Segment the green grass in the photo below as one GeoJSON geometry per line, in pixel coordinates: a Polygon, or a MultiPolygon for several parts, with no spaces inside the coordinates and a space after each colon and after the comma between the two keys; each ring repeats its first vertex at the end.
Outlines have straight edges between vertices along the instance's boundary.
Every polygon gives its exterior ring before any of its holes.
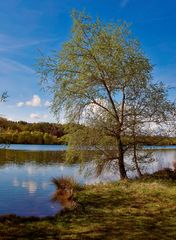
{"type": "Polygon", "coordinates": [[[69,240],[74,239],[108,239],[112,240],[123,239],[149,240],[162,239],[175,239],[176,235],[176,181],[145,178],[141,180],[121,181],[115,183],[86,186],[83,190],[78,192],[75,197],[79,205],[76,209],[66,211],[59,214],[52,218],[39,219],[35,218],[28,218],[8,217],[0,219],[0,239],[65,239],[69,240]]]}

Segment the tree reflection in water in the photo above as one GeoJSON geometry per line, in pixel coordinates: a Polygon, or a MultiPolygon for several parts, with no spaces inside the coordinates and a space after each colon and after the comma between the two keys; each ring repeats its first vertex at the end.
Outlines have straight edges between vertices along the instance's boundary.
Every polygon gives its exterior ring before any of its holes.
{"type": "Polygon", "coordinates": [[[60,162],[64,162],[65,157],[64,159],[65,152],[63,151],[30,151],[16,150],[0,149],[0,167],[1,167],[6,164],[13,163],[20,165],[20,164],[24,164],[27,162],[32,162],[43,165],[50,164],[51,166],[53,162],[54,165],[56,162],[62,163],[60,162]]]}

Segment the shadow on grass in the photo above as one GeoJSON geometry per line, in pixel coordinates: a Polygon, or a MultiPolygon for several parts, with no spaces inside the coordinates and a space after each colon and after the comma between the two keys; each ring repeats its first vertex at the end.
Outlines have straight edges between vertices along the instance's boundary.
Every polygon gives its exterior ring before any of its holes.
{"type": "Polygon", "coordinates": [[[77,193],[76,200],[78,203],[78,207],[72,210],[67,210],[63,211],[52,218],[39,219],[25,218],[20,218],[16,221],[9,219],[0,220],[0,236],[5,236],[5,239],[11,239],[7,237],[10,237],[33,239],[100,239],[104,240],[109,239],[137,239],[135,240],[150,239],[175,239],[176,233],[176,208],[175,204],[176,200],[176,184],[168,181],[165,185],[165,181],[161,182],[152,180],[143,180],[125,181],[111,184],[92,186],[86,186],[85,189],[77,193]]]}
{"type": "Polygon", "coordinates": [[[98,189],[94,189],[94,192],[88,190],[84,195],[78,196],[78,200],[83,204],[83,208],[80,210],[75,210],[64,215],[63,216],[63,221],[66,222],[65,229],[67,229],[67,234],[76,237],[72,239],[80,239],[77,237],[81,235],[81,239],[159,239],[157,238],[166,239],[174,239],[176,232],[176,224],[175,220],[176,214],[172,211],[175,209],[173,200],[170,206],[163,206],[162,202],[156,200],[156,196],[152,196],[147,199],[144,193],[145,197],[141,198],[140,193],[136,195],[132,193],[128,187],[128,183],[123,185],[124,193],[122,189],[118,191],[118,187],[112,190],[105,189],[104,194],[102,190],[98,194],[98,189]]]}

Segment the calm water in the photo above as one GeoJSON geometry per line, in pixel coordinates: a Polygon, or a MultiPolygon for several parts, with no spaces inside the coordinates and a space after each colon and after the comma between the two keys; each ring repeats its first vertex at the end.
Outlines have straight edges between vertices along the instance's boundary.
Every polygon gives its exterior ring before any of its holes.
{"type": "MultiPolygon", "coordinates": [[[[0,215],[13,213],[22,216],[48,216],[54,215],[61,210],[61,206],[57,203],[52,203],[50,200],[55,189],[55,187],[51,184],[51,180],[53,177],[72,176],[81,183],[97,183],[95,182],[114,180],[118,178],[118,177],[109,172],[98,178],[92,177],[87,178],[79,172],[79,165],[77,164],[67,166],[62,163],[63,159],[62,152],[67,146],[49,145],[11,145],[9,150],[1,150],[0,155],[0,215]],[[15,150],[24,150],[22,151],[13,151],[15,150]]],[[[158,149],[154,150],[154,158],[160,160],[151,164],[145,171],[151,172],[164,167],[172,167],[173,160],[176,160],[176,148],[170,149],[158,149]]]]}
{"type": "Polygon", "coordinates": [[[24,144],[12,144],[8,146],[6,146],[7,149],[14,150],[33,151],[62,151],[66,150],[67,146],[65,145],[40,145],[24,144]]]}
{"type": "Polygon", "coordinates": [[[53,204],[50,200],[55,189],[51,182],[52,177],[63,176],[72,176],[81,182],[83,182],[83,177],[79,176],[78,178],[78,166],[74,165],[70,167],[63,166],[62,164],[48,165],[39,165],[32,163],[25,163],[24,165],[8,164],[3,166],[0,170],[0,214],[7,214],[11,213],[23,216],[44,216],[53,215],[57,213],[62,207],[57,203],[53,204]]]}

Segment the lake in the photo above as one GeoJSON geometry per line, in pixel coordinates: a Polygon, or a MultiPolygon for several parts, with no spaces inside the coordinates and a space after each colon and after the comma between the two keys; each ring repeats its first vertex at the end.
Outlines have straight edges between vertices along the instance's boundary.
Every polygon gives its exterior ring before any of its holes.
{"type": "Polygon", "coordinates": [[[6,146],[7,149],[11,150],[15,150],[32,151],[65,151],[67,147],[66,145],[43,145],[27,144],[12,144],[8,146],[6,146]]]}
{"type": "MultiPolygon", "coordinates": [[[[118,179],[118,176],[109,172],[104,173],[103,175],[97,178],[93,176],[85,177],[86,169],[83,174],[79,172],[79,164],[65,165],[64,162],[64,157],[63,152],[66,148],[66,146],[50,145],[33,145],[11,144],[7,150],[0,150],[0,215],[5,214],[14,214],[22,216],[38,216],[42,217],[47,216],[53,216],[62,209],[61,205],[58,203],[54,203],[50,201],[55,190],[55,188],[51,182],[52,177],[70,176],[74,177],[78,182],[87,184],[114,180],[118,179]]],[[[154,149],[153,155],[158,161],[151,164],[145,170],[149,172],[152,172],[158,169],[166,167],[172,167],[173,160],[176,160],[176,147],[169,148],[165,147],[161,149],[160,148],[154,149]]]]}

